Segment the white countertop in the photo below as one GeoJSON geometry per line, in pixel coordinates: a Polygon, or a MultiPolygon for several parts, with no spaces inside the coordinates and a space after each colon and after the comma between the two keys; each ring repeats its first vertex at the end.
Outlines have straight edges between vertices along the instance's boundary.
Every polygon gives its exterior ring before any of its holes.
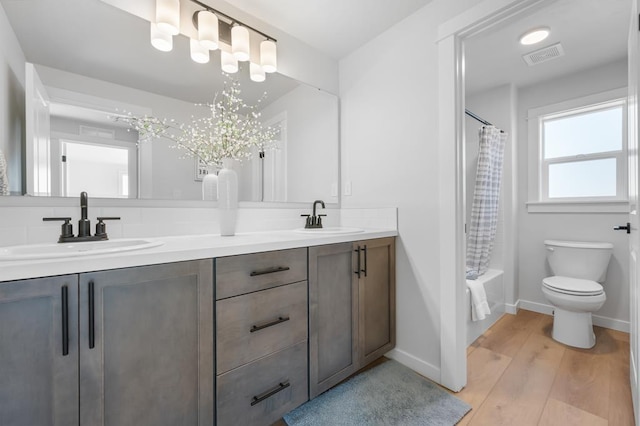
{"type": "Polygon", "coordinates": [[[64,258],[14,261],[0,261],[0,281],[6,281],[96,271],[191,260],[213,258],[234,255],[348,242],[370,239],[397,236],[397,230],[389,229],[365,229],[364,232],[344,234],[304,234],[288,230],[264,232],[239,233],[231,237],[222,237],[218,235],[196,235],[173,237],[144,238],[148,240],[164,242],[161,246],[119,253],[64,258]]]}

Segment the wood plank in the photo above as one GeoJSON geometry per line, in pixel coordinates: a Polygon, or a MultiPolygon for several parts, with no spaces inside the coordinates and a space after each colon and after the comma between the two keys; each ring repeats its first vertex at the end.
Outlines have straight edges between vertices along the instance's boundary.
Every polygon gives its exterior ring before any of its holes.
{"type": "MultiPolygon", "coordinates": [[[[538,426],[552,426],[556,425],[569,426],[608,426],[609,422],[607,420],[552,398],[548,400],[538,426]]],[[[618,425],[616,422],[611,425],[618,425]]]]}
{"type": "Polygon", "coordinates": [[[463,390],[454,395],[472,405],[472,411],[463,418],[459,425],[467,425],[475,413],[502,375],[511,361],[511,358],[501,354],[496,353],[481,347],[477,347],[468,358],[468,373],[467,384],[463,390]]]}
{"type": "Polygon", "coordinates": [[[510,357],[514,357],[523,345],[531,333],[539,328],[539,322],[543,319],[544,315],[530,311],[520,310],[517,315],[503,315],[491,328],[486,334],[484,339],[480,342],[480,346],[490,350],[510,357]]]}
{"type": "MultiPolygon", "coordinates": [[[[557,369],[562,359],[565,349],[562,345],[538,333],[532,333],[514,358],[471,420],[469,425],[517,425],[521,426],[530,425],[536,425],[544,409],[549,391],[553,384],[557,369]]],[[[532,319],[531,315],[526,315],[526,319],[532,319]]]]}
{"type": "Polygon", "coordinates": [[[592,351],[569,348],[566,351],[559,369],[556,380],[550,394],[550,398],[554,398],[603,418],[608,418],[609,413],[610,365],[608,356],[598,355],[592,351]]]}
{"type": "Polygon", "coordinates": [[[618,350],[611,355],[611,380],[609,396],[609,424],[619,426],[631,426],[635,425],[629,376],[630,361],[629,342],[618,341],[619,345],[618,350]]]}

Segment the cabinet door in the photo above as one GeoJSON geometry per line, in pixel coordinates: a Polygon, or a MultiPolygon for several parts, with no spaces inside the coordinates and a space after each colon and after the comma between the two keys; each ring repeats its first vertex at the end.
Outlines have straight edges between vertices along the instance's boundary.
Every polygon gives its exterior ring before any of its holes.
{"type": "Polygon", "coordinates": [[[382,239],[362,241],[354,245],[356,249],[360,248],[361,270],[359,282],[359,366],[363,367],[383,355],[395,346],[395,238],[384,238],[382,239]]]}
{"type": "Polygon", "coordinates": [[[77,333],[78,315],[77,309],[78,279],[76,275],[0,283],[0,424],[10,426],[56,425],[63,426],[78,424],[78,337],[77,333]]]}
{"type": "Polygon", "coordinates": [[[357,347],[358,291],[354,272],[355,268],[352,243],[346,243],[309,248],[309,297],[310,399],[325,391],[356,371],[358,367],[357,347]]]}
{"type": "Polygon", "coordinates": [[[213,260],[203,260],[80,274],[80,403],[81,425],[134,425],[139,426],[212,425],[214,416],[213,391],[213,260]]]}

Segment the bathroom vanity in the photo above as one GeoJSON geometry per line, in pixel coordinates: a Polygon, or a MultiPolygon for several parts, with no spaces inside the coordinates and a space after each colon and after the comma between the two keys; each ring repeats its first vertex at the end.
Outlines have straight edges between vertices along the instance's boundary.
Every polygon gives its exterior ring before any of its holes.
{"type": "Polygon", "coordinates": [[[0,417],[6,425],[56,424],[105,425],[269,425],[290,410],[323,392],[395,347],[395,231],[370,231],[346,235],[301,235],[285,231],[225,238],[210,236],[164,238],[164,245],[136,252],[86,257],[79,260],[1,262],[0,303],[0,417]]]}

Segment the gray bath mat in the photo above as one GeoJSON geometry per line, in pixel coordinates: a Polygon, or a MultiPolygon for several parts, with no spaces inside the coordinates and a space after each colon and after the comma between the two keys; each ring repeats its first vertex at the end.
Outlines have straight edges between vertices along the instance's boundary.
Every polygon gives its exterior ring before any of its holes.
{"type": "Polygon", "coordinates": [[[395,361],[390,360],[348,380],[285,415],[284,419],[289,426],[351,426],[383,426],[424,426],[429,425],[454,426],[471,408],[468,404],[453,396],[411,370],[395,361]]]}

